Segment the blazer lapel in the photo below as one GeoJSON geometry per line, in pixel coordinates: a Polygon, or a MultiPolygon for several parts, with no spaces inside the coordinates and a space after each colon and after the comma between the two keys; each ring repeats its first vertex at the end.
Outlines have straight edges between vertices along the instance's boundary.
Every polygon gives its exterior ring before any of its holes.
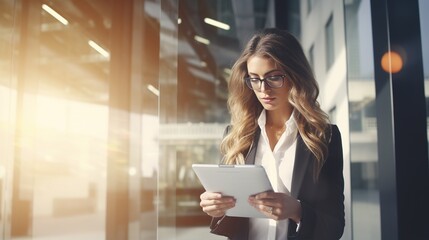
{"type": "Polygon", "coordinates": [[[297,142],[295,160],[292,179],[291,190],[291,196],[297,198],[305,175],[311,154],[309,153],[311,153],[303,141],[300,135],[298,134],[297,138],[297,142]]]}

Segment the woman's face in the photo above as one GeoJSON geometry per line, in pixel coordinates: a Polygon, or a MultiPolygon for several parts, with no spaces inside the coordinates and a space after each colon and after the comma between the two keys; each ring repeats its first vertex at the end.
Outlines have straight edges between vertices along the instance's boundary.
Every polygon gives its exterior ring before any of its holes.
{"type": "MultiPolygon", "coordinates": [[[[290,86],[285,76],[284,78],[282,87],[276,88],[272,88],[267,85],[266,81],[260,82],[260,89],[253,88],[253,90],[260,103],[262,104],[263,108],[269,111],[275,110],[279,109],[282,110],[290,109],[291,105],[288,100],[290,86]]],[[[264,79],[271,76],[277,76],[286,74],[282,70],[277,67],[274,61],[270,58],[255,56],[248,58],[247,65],[248,73],[249,77],[254,78],[264,79]]]]}

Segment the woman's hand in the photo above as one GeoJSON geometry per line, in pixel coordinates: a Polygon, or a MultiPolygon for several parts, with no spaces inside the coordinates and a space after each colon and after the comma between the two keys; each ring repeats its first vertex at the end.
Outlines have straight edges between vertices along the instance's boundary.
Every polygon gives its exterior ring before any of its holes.
{"type": "Polygon", "coordinates": [[[225,215],[225,212],[229,209],[234,207],[236,202],[234,198],[229,196],[227,197],[219,193],[209,192],[205,192],[200,195],[201,202],[200,200],[200,207],[201,205],[203,211],[209,215],[213,217],[221,217],[225,215]]]}
{"type": "Polygon", "coordinates": [[[301,206],[300,202],[296,199],[284,193],[270,191],[258,194],[254,196],[249,197],[248,201],[250,205],[251,205],[267,216],[275,220],[283,220],[288,218],[291,219],[297,223],[301,221],[301,206]]]}

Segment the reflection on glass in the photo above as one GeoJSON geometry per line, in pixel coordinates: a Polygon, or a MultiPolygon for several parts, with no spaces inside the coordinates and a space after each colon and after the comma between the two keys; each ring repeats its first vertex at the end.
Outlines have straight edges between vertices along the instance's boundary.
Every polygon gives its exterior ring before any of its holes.
{"type": "Polygon", "coordinates": [[[345,12],[348,72],[349,112],[351,167],[352,209],[353,235],[353,239],[381,239],[380,228],[380,211],[378,177],[378,166],[376,116],[375,103],[375,89],[372,50],[372,42],[370,1],[364,0],[362,1],[356,1],[345,5],[345,12]]]}
{"type": "MultiPolygon", "coordinates": [[[[96,31],[109,31],[109,26],[100,23],[103,19],[95,19],[96,15],[89,13],[83,9],[94,9],[98,7],[85,2],[76,5],[71,1],[56,1],[48,4],[30,5],[29,21],[39,25],[39,31],[35,38],[30,40],[39,47],[32,59],[35,74],[29,79],[23,78],[18,81],[31,81],[38,86],[35,89],[37,102],[34,122],[29,120],[28,124],[34,124],[35,133],[30,136],[34,144],[32,148],[34,152],[32,169],[22,168],[18,170],[21,176],[30,175],[32,180],[29,186],[25,186],[25,178],[21,183],[21,188],[31,188],[32,197],[27,201],[32,210],[29,219],[32,229],[20,233],[37,237],[52,236],[61,239],[71,236],[82,239],[105,239],[107,176],[106,169],[109,148],[115,148],[114,144],[108,144],[109,110],[106,104],[108,100],[108,90],[109,58],[101,50],[108,47],[108,42],[96,31]]],[[[110,15],[101,16],[107,22],[110,15]]],[[[20,159],[24,163],[28,159],[20,159]]]]}
{"type": "Polygon", "coordinates": [[[94,1],[30,1],[0,0],[0,122],[0,238],[11,239],[126,239],[156,239],[156,203],[158,160],[158,77],[159,49],[153,46],[159,42],[159,32],[155,34],[158,38],[152,39],[153,33],[149,29],[156,29],[156,22],[144,12],[148,6],[141,1],[134,1],[135,6],[130,5],[131,1],[120,2],[134,11],[132,17],[118,22],[118,14],[122,13],[112,2],[94,1]],[[122,29],[132,21],[140,28],[123,38],[129,40],[132,54],[122,51],[112,56],[112,45],[116,51],[121,44],[115,44],[113,24],[122,29]],[[131,64],[126,65],[119,60],[120,56],[130,60],[131,64]],[[118,213],[127,218],[118,218],[118,213]]]}
{"type": "Polygon", "coordinates": [[[159,195],[160,237],[176,239],[223,239],[210,233],[208,228],[211,218],[203,213],[199,205],[199,196],[204,190],[195,175],[191,167],[192,163],[218,163],[220,159],[219,146],[223,132],[229,120],[229,115],[226,107],[227,91],[227,80],[229,76],[231,65],[240,53],[242,43],[248,40],[244,38],[258,28],[271,25],[267,20],[267,15],[274,9],[269,10],[267,1],[230,1],[226,0],[214,1],[207,0],[201,1],[186,0],[179,2],[178,6],[162,3],[162,8],[167,14],[161,18],[161,33],[167,33],[161,35],[160,110],[160,158],[159,195]],[[170,39],[176,37],[178,41],[176,46],[170,39]],[[176,51],[178,55],[170,55],[176,51]],[[178,29],[173,26],[177,25],[178,29]]]}
{"type": "Polygon", "coordinates": [[[32,201],[33,209],[33,236],[43,236],[51,234],[60,236],[70,234],[80,229],[77,236],[85,238],[91,235],[95,239],[102,239],[104,230],[106,181],[106,153],[107,141],[106,137],[107,127],[107,107],[94,104],[52,98],[40,95],[38,99],[36,146],[36,155],[33,173],[33,196],[32,201]]]}

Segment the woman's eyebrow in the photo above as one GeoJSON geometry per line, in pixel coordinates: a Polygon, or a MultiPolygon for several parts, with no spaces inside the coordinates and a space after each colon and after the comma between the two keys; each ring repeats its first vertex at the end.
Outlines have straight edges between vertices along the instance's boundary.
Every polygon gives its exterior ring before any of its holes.
{"type": "MultiPolygon", "coordinates": [[[[274,72],[282,72],[280,70],[276,69],[272,70],[271,70],[267,72],[262,76],[264,76],[268,75],[274,72]]],[[[255,75],[259,76],[259,75],[255,73],[250,72],[247,74],[251,75],[255,75]]]]}

